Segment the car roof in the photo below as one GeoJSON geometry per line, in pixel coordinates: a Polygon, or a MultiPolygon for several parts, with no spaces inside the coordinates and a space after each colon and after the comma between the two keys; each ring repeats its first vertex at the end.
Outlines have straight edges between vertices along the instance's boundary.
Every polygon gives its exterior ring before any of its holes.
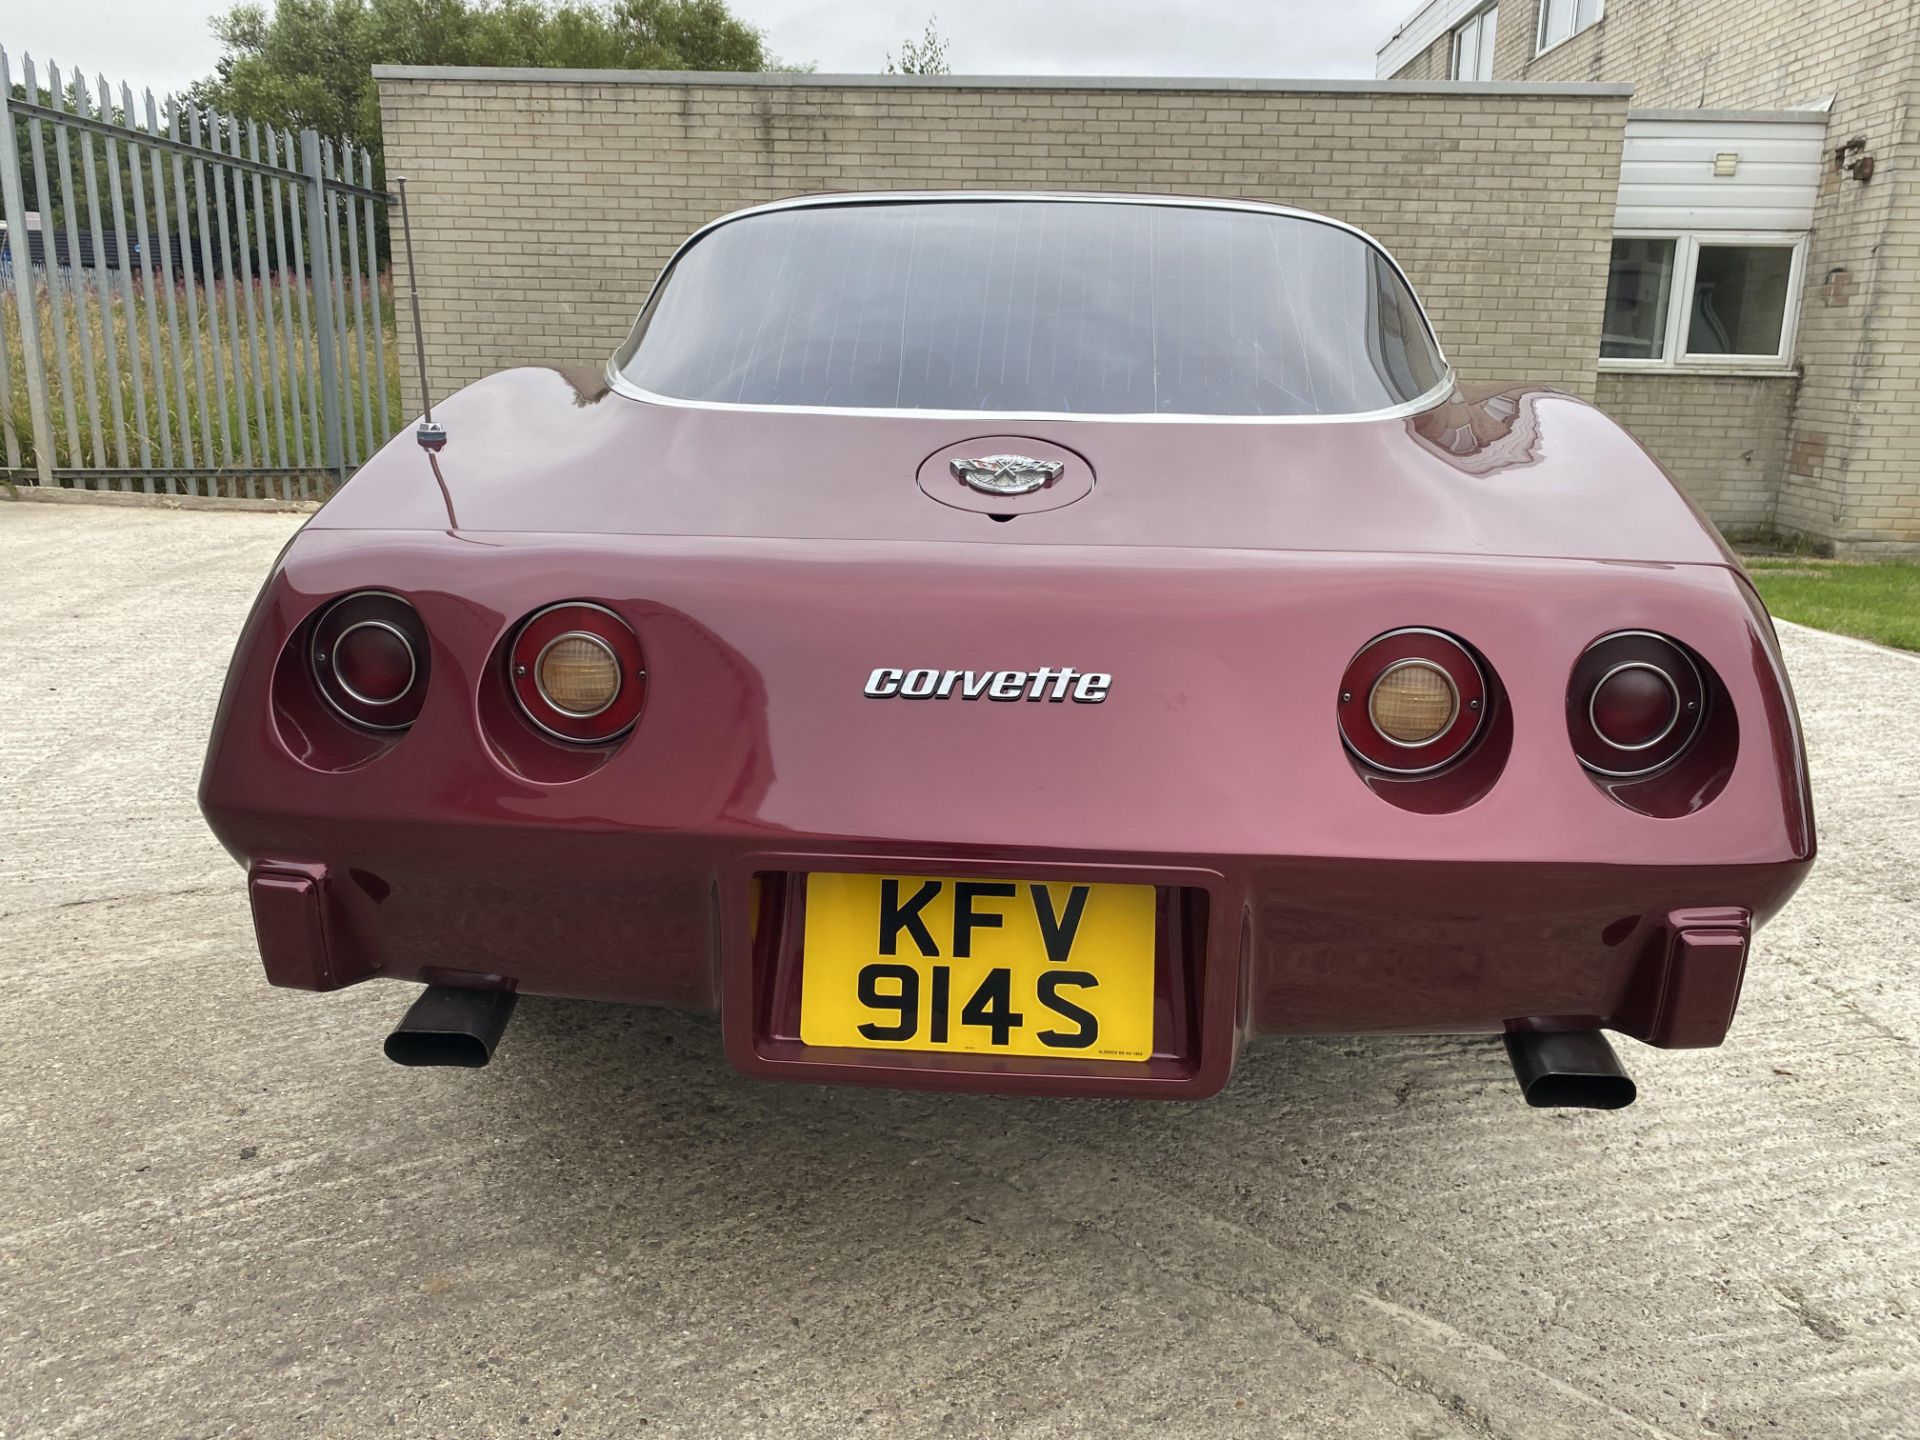
{"type": "Polygon", "coordinates": [[[958,190],[897,190],[806,193],[749,206],[719,216],[693,231],[678,249],[683,249],[708,232],[725,224],[764,213],[824,207],[918,203],[957,203],[1036,202],[1134,205],[1226,210],[1268,214],[1326,225],[1358,236],[1393,259],[1378,239],[1360,227],[1316,211],[1257,199],[1156,192],[986,189],[958,190]]]}

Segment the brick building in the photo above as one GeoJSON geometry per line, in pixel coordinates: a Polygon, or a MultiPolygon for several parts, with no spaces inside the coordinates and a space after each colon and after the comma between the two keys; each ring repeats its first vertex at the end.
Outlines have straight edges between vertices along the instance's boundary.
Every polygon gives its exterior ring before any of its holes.
{"type": "Polygon", "coordinates": [[[1920,3],[1902,0],[1428,0],[1380,48],[1378,75],[1404,82],[1613,82],[1631,85],[1594,395],[1670,467],[1707,511],[1731,531],[1776,529],[1833,544],[1840,552],[1920,551],[1920,143],[1920,3]]]}

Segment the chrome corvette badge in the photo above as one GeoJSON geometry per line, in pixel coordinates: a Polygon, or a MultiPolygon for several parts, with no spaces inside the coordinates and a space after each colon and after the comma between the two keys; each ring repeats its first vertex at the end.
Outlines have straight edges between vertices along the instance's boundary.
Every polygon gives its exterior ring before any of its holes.
{"type": "Polygon", "coordinates": [[[1037,701],[1101,704],[1108,698],[1113,681],[1112,674],[1079,671],[1071,667],[1044,667],[1031,671],[1013,671],[880,667],[871,672],[862,693],[872,699],[944,700],[1037,701]]]}
{"type": "Polygon", "coordinates": [[[950,461],[950,468],[955,477],[977,491],[994,495],[1021,495],[1040,489],[1058,477],[1064,467],[1061,462],[1014,455],[992,455],[975,459],[957,458],[950,461]]]}

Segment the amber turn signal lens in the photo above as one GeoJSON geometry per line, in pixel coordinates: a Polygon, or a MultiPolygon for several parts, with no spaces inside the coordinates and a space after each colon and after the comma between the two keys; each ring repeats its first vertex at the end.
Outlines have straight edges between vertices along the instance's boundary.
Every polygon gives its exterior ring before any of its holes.
{"type": "Polygon", "coordinates": [[[568,601],[546,607],[524,620],[510,645],[506,680],[527,719],[550,738],[580,744],[600,744],[615,741],[634,726],[644,705],[648,682],[644,655],[634,630],[610,607],[591,601],[568,601]]]}
{"type": "Polygon", "coordinates": [[[1452,681],[1439,666],[1424,660],[1406,660],[1388,669],[1374,685],[1368,702],[1371,721],[1382,734],[1399,745],[1416,746],[1429,743],[1446,731],[1458,711],[1458,695],[1452,681]]]}
{"type": "Polygon", "coordinates": [[[611,648],[600,638],[577,631],[561,635],[546,645],[537,661],[537,681],[542,697],[556,709],[568,715],[584,718],[602,713],[617,697],[621,683],[621,667],[611,648]]]}

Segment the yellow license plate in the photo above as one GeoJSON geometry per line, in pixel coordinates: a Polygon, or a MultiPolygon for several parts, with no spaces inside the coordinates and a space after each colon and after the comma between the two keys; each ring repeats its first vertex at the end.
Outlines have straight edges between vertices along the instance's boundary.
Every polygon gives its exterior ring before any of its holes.
{"type": "Polygon", "coordinates": [[[1155,891],[1152,886],[816,873],[807,877],[800,1038],[809,1045],[1067,1057],[1141,1061],[1153,1053],[1155,891]]]}

